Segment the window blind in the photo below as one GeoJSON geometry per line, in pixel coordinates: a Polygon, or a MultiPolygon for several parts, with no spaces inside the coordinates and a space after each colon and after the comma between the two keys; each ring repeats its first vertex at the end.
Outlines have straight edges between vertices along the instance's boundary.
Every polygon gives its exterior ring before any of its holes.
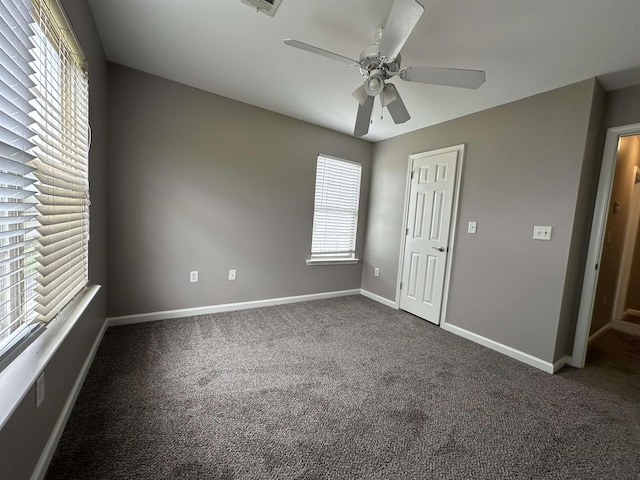
{"type": "Polygon", "coordinates": [[[31,53],[34,47],[32,40],[34,33],[30,25],[30,4],[26,1],[3,1],[0,7],[0,345],[8,343],[13,337],[24,333],[26,328],[37,316],[35,309],[37,253],[35,239],[37,235],[36,209],[35,168],[29,164],[35,158],[32,152],[34,147],[32,130],[35,95],[32,90],[36,86],[32,79],[35,72],[32,67],[34,59],[31,53]]]}
{"type": "Polygon", "coordinates": [[[34,58],[36,107],[33,113],[35,134],[33,151],[36,157],[30,164],[35,167],[38,220],[38,279],[36,306],[39,321],[48,322],[86,285],[88,277],[88,208],[89,204],[88,163],[89,130],[88,121],[88,83],[86,74],[69,45],[65,34],[49,5],[57,3],[48,0],[33,0],[36,27],[34,58]]]}
{"type": "Polygon", "coordinates": [[[49,322],[87,282],[88,238],[88,79],[82,64],[78,61],[77,48],[69,46],[69,27],[60,24],[60,9],[50,8],[54,0],[1,0],[0,5],[0,352],[32,325],[49,322]]]}
{"type": "Polygon", "coordinates": [[[312,256],[348,256],[353,257],[355,253],[361,176],[361,164],[319,154],[317,162],[312,241],[312,256]]]}

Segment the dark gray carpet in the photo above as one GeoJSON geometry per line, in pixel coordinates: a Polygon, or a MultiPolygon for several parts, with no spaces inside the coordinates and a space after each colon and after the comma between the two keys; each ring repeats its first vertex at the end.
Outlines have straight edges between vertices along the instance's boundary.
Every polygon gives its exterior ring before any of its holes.
{"type": "MultiPolygon", "coordinates": [[[[639,350],[611,361],[597,354],[586,370],[566,369],[552,376],[456,336],[408,314],[390,309],[360,296],[112,328],[107,331],[49,469],[46,479],[543,479],[640,479],[640,355],[639,350]]],[[[606,351],[606,334],[598,343],[606,351]]]]}

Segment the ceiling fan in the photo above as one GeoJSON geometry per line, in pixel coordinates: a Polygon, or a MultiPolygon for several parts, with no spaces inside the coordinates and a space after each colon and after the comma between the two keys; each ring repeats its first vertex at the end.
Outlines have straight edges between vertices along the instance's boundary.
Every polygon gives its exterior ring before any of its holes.
{"type": "Polygon", "coordinates": [[[406,122],[410,116],[395,86],[384,81],[396,76],[405,81],[473,89],[478,88],[485,80],[485,71],[419,66],[402,67],[400,52],[424,11],[423,6],[415,0],[395,0],[385,24],[377,29],[374,36],[376,43],[362,51],[358,61],[293,39],[285,39],[284,44],[297,48],[354,66],[358,67],[365,78],[364,84],[351,94],[359,103],[354,132],[355,136],[360,137],[368,133],[375,97],[379,95],[382,106],[387,108],[393,120],[397,124],[406,122]]]}

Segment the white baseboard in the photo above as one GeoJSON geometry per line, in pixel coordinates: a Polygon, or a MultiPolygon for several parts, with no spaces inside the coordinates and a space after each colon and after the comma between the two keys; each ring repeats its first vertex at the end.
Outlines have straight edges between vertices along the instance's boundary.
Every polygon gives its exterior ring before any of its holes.
{"type": "Polygon", "coordinates": [[[395,301],[389,300],[385,298],[373,293],[363,289],[360,291],[361,295],[387,306],[398,310],[398,305],[395,301]]]}
{"type": "Polygon", "coordinates": [[[443,323],[442,328],[455,334],[515,359],[548,373],[554,373],[556,370],[556,365],[538,358],[531,355],[482,336],[448,323],[443,323]]]}
{"type": "Polygon", "coordinates": [[[31,480],[42,480],[45,476],[46,472],[66,425],[86,377],[92,364],[98,349],[104,336],[107,326],[107,322],[105,320],[86,358],[66,401],[50,436],[47,442],[31,477],[31,480]]]}
{"type": "Polygon", "coordinates": [[[198,307],[182,309],[112,317],[107,318],[107,326],[109,327],[140,323],[193,316],[255,308],[324,299],[353,295],[357,295],[361,293],[360,289],[347,290],[303,295],[234,303],[198,307]]]}
{"type": "Polygon", "coordinates": [[[632,309],[626,309],[623,314],[623,316],[631,315],[640,317],[640,310],[632,309]]]}
{"type": "Polygon", "coordinates": [[[589,344],[593,342],[602,336],[611,328],[611,325],[609,322],[591,335],[589,336],[588,343],[589,344]]]}
{"type": "Polygon", "coordinates": [[[570,355],[566,355],[561,358],[555,362],[554,361],[553,368],[554,368],[553,373],[557,372],[559,369],[566,365],[568,365],[572,366],[572,358],[570,355]]]}
{"type": "MultiPolygon", "coordinates": [[[[591,335],[589,337],[587,341],[587,345],[589,345],[601,337],[608,331],[611,329],[611,323],[607,323],[602,327],[591,335]]],[[[584,368],[585,364],[586,355],[585,353],[581,360],[579,360],[572,356],[568,359],[567,364],[573,367],[578,368],[584,368]]]]}

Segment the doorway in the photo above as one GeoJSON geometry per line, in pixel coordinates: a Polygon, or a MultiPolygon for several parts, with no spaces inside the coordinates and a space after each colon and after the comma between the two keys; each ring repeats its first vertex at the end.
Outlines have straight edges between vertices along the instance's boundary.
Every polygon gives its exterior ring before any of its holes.
{"type": "Polygon", "coordinates": [[[437,325],[441,323],[446,307],[449,277],[455,229],[451,227],[455,224],[462,165],[463,145],[410,155],[409,162],[407,189],[401,250],[397,301],[399,308],[437,325]]]}
{"type": "Polygon", "coordinates": [[[626,232],[622,252],[618,279],[613,308],[613,318],[617,320],[627,320],[640,324],[640,237],[638,233],[640,225],[640,135],[628,137],[622,140],[633,140],[637,164],[633,168],[632,174],[628,181],[631,185],[632,192],[626,232]]]}
{"type": "Polygon", "coordinates": [[[573,366],[584,367],[588,345],[606,332],[614,322],[620,321],[631,304],[640,303],[640,299],[627,293],[636,289],[630,287],[636,280],[638,266],[634,267],[636,252],[640,257],[640,246],[636,247],[638,240],[638,217],[640,213],[640,184],[636,183],[637,173],[640,166],[640,123],[628,126],[612,128],[607,131],[587,261],[572,357],[569,363],[573,366]]]}

